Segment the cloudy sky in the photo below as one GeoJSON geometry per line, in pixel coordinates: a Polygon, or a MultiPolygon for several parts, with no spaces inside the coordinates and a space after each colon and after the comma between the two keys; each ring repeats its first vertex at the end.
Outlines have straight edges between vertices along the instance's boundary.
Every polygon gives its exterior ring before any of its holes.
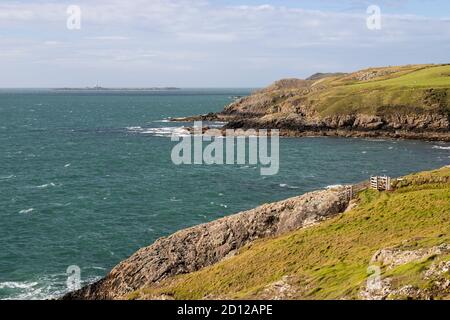
{"type": "Polygon", "coordinates": [[[260,87],[284,77],[305,77],[316,72],[350,71],[372,66],[393,65],[415,63],[439,63],[450,62],[450,2],[446,0],[313,0],[127,0],[33,0],[1,0],[0,5],[0,87],[33,87],[92,86],[98,82],[104,87],[136,87],[159,86],[198,87],[260,87]],[[370,30],[366,25],[368,5],[379,5],[382,14],[381,30],[370,30]],[[78,5],[81,10],[81,30],[68,30],[67,25],[69,5],[78,5]]]}

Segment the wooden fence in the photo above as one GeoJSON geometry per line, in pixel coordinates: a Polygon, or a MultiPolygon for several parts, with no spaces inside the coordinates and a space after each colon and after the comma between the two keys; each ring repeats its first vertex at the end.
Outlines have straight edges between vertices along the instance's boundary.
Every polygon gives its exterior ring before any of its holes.
{"type": "Polygon", "coordinates": [[[346,186],[346,195],[348,200],[352,200],[356,198],[359,192],[360,192],[369,188],[370,184],[370,182],[369,181],[365,181],[354,185],[350,185],[346,186]]]}

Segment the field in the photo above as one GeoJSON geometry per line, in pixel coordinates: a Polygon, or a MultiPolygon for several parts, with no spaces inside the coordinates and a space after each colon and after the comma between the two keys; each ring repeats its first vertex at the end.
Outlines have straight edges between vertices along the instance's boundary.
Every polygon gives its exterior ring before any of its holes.
{"type": "Polygon", "coordinates": [[[375,115],[382,115],[390,113],[404,114],[434,112],[450,112],[450,65],[419,65],[412,66],[370,69],[345,76],[324,79],[312,87],[321,85],[322,89],[309,94],[307,98],[308,104],[323,116],[343,114],[361,113],[375,115]]]}

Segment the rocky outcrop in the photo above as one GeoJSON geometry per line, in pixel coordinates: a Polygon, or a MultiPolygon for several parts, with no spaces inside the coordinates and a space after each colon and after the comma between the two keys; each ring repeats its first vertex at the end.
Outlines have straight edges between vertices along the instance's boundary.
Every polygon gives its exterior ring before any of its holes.
{"type": "Polygon", "coordinates": [[[263,290],[260,295],[259,299],[266,300],[294,300],[297,295],[299,290],[295,283],[297,279],[292,276],[285,276],[280,280],[275,282],[267,286],[263,290]]]}
{"type": "Polygon", "coordinates": [[[413,250],[403,249],[400,247],[382,249],[375,253],[371,262],[372,265],[377,265],[388,270],[411,263],[416,263],[433,258],[438,261],[433,262],[420,276],[422,280],[429,284],[423,288],[420,288],[416,285],[405,283],[398,285],[393,277],[379,278],[378,281],[372,281],[363,288],[360,293],[361,298],[367,300],[404,299],[425,300],[429,300],[450,294],[450,281],[448,277],[450,269],[450,261],[445,260],[445,255],[450,252],[450,245],[444,243],[438,246],[413,250]]]}
{"type": "Polygon", "coordinates": [[[279,129],[282,136],[334,136],[357,137],[382,137],[450,141],[450,89],[442,86],[436,88],[428,87],[405,88],[400,85],[384,89],[375,85],[367,89],[355,87],[350,91],[345,89],[355,84],[366,85],[400,77],[411,71],[415,72],[434,66],[417,66],[413,67],[374,68],[349,74],[317,74],[305,80],[299,79],[286,79],[278,81],[268,87],[236,101],[225,107],[222,112],[183,119],[189,121],[196,120],[228,122],[223,129],[279,129]]]}
{"type": "Polygon", "coordinates": [[[412,262],[416,262],[433,256],[440,255],[445,253],[450,252],[450,245],[444,244],[443,245],[429,248],[423,248],[415,250],[403,250],[400,248],[391,248],[383,249],[377,252],[373,257],[371,263],[380,263],[385,266],[389,269],[405,264],[412,262]]]}
{"type": "Polygon", "coordinates": [[[276,203],[264,205],[254,209],[178,232],[168,237],[157,240],[153,245],[140,250],[117,266],[103,279],[80,290],[66,295],[63,299],[118,299],[134,291],[173,276],[192,272],[216,263],[234,254],[242,247],[258,239],[276,236],[323,221],[344,212],[350,200],[344,187],[331,190],[317,191],[276,203]]]}
{"type": "MultiPolygon", "coordinates": [[[[216,114],[216,120],[227,122],[226,129],[250,128],[257,129],[279,129],[283,135],[288,136],[323,135],[376,137],[377,135],[398,138],[415,138],[422,139],[427,137],[432,140],[441,140],[450,141],[450,117],[449,113],[442,111],[443,105],[434,111],[424,112],[402,106],[387,108],[384,112],[381,107],[378,115],[360,113],[338,114],[323,116],[316,111],[313,106],[308,106],[300,98],[293,98],[298,92],[274,92],[270,94],[258,93],[234,103],[225,108],[223,112],[216,114]]],[[[434,103],[439,104],[438,98],[429,98],[434,101],[425,102],[430,104],[434,103]]]]}

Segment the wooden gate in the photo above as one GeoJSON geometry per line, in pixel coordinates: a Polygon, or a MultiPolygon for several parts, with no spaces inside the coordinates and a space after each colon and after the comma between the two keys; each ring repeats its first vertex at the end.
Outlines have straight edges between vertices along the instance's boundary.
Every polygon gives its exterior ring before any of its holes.
{"type": "Polygon", "coordinates": [[[391,178],[387,176],[372,176],[370,180],[370,187],[373,189],[380,191],[390,191],[391,189],[391,178]]]}

